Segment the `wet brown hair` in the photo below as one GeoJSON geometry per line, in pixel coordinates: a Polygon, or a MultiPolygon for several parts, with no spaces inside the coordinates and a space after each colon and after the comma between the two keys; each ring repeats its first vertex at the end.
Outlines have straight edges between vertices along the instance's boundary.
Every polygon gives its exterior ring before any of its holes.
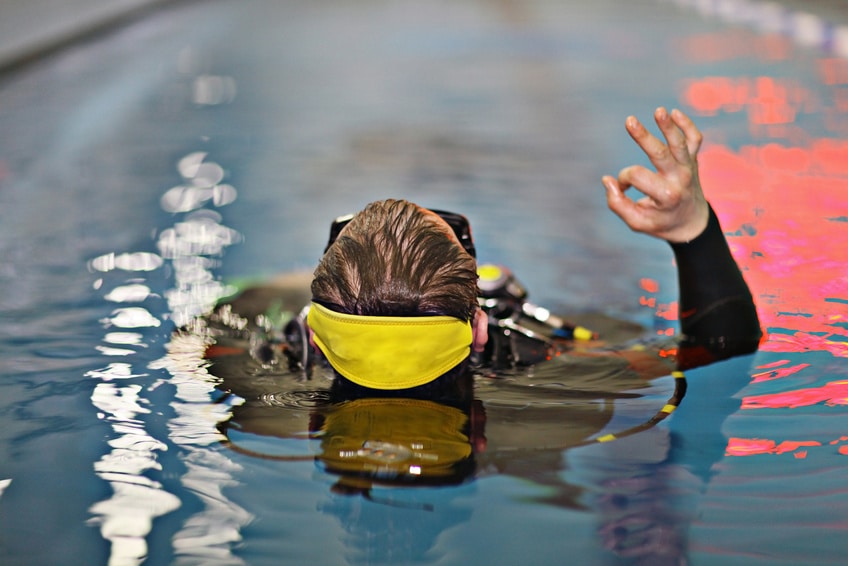
{"type": "Polygon", "coordinates": [[[372,316],[404,316],[447,315],[466,321],[471,319],[477,306],[477,283],[476,262],[459,244],[452,232],[436,215],[408,201],[390,199],[372,203],[354,217],[326,252],[315,270],[311,288],[314,300],[342,313],[372,316]]]}

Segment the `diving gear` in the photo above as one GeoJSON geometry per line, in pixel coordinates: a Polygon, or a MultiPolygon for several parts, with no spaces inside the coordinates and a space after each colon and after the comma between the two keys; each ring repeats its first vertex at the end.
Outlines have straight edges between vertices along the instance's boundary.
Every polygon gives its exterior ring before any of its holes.
{"type": "MultiPolygon", "coordinates": [[[[476,251],[471,230],[470,223],[464,215],[447,211],[434,209],[426,209],[442,218],[452,229],[460,244],[467,253],[476,259],[476,251]]],[[[335,242],[343,228],[354,218],[355,214],[348,214],[336,218],[331,224],[328,242],[324,250],[325,254],[331,245],[335,242]]]]}

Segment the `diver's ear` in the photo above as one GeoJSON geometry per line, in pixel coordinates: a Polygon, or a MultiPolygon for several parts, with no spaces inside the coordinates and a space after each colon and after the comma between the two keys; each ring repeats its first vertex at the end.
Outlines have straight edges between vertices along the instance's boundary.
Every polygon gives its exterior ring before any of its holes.
{"type": "Polygon", "coordinates": [[[483,352],[488,339],[488,314],[478,307],[472,320],[472,350],[475,352],[483,352]]]}

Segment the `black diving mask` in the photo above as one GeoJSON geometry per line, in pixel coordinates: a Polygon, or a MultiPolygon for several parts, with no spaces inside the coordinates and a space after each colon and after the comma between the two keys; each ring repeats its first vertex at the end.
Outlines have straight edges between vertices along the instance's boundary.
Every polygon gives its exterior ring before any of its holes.
{"type": "MultiPolygon", "coordinates": [[[[466,252],[474,258],[476,258],[476,251],[473,240],[470,224],[467,218],[463,215],[456,213],[441,210],[431,209],[427,209],[440,217],[450,226],[461,245],[466,252]]],[[[337,218],[331,223],[329,239],[324,251],[324,254],[338,237],[341,231],[353,218],[355,214],[348,214],[337,218]]]]}

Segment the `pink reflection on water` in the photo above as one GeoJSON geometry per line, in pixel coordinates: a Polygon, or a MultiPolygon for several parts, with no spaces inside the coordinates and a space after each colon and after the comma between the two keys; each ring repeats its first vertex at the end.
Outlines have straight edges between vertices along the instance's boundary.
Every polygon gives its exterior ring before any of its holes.
{"type": "Polygon", "coordinates": [[[791,330],[771,333],[762,350],[782,352],[824,350],[840,357],[848,357],[848,342],[842,326],[848,316],[848,277],[844,268],[848,261],[848,248],[839,244],[848,234],[848,207],[844,198],[848,191],[848,160],[840,162],[842,156],[848,157],[848,143],[825,139],[814,142],[809,148],[779,146],[775,144],[742,147],[738,152],[720,145],[708,147],[701,153],[702,181],[712,199],[720,204],[718,212],[736,258],[756,296],[762,322],[767,328],[791,330]]]}
{"type": "Polygon", "coordinates": [[[742,409],[777,408],[795,408],[823,403],[829,406],[848,405],[848,381],[834,381],[820,387],[807,388],[775,393],[745,397],[742,404],[742,409]]]}
{"type": "Polygon", "coordinates": [[[812,365],[807,363],[803,363],[784,368],[767,369],[767,371],[753,374],[753,383],[757,382],[768,381],[785,377],[792,375],[812,365]]]}
{"type": "Polygon", "coordinates": [[[829,442],[821,442],[813,440],[785,440],[778,443],[773,440],[756,438],[750,439],[730,437],[725,455],[739,457],[746,456],[791,454],[798,459],[807,458],[809,450],[835,452],[841,455],[848,455],[848,436],[842,436],[829,442]]]}

